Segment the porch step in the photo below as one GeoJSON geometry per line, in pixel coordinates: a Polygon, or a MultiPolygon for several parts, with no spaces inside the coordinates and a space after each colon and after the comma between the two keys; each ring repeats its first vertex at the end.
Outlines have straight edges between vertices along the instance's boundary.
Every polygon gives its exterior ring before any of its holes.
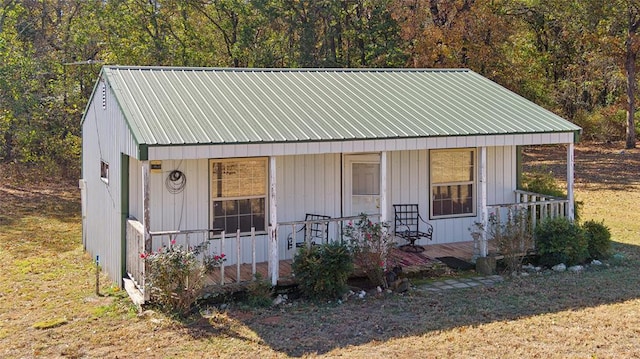
{"type": "Polygon", "coordinates": [[[132,280],[128,278],[123,278],[124,286],[124,288],[128,294],[133,303],[137,306],[142,306],[144,303],[144,296],[142,292],[137,288],[132,280]]]}

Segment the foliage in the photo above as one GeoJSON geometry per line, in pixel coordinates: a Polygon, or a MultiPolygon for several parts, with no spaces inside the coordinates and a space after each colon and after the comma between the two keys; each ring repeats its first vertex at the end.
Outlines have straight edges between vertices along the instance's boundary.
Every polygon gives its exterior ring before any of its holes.
{"type": "MultiPolygon", "coordinates": [[[[207,242],[194,248],[185,248],[172,240],[169,246],[164,246],[151,253],[141,253],[140,257],[148,264],[148,271],[146,275],[146,283],[151,292],[151,299],[165,310],[182,315],[188,314],[192,306],[200,295],[204,284],[204,276],[207,269],[203,263],[199,260],[198,256],[206,247],[207,242]]],[[[218,259],[216,263],[220,265],[224,259],[223,253],[218,259]]],[[[216,261],[211,260],[210,265],[216,261]]]]}
{"type": "Polygon", "coordinates": [[[388,287],[385,278],[385,272],[388,266],[387,258],[390,250],[394,244],[392,236],[389,233],[387,223],[374,223],[368,218],[366,214],[361,214],[359,219],[355,223],[350,221],[344,230],[344,237],[349,242],[353,256],[355,265],[364,272],[373,285],[388,287]]]}
{"type": "Polygon", "coordinates": [[[522,188],[526,191],[558,197],[564,197],[566,196],[564,191],[558,184],[552,172],[543,168],[541,169],[523,174],[522,181],[522,188]]]}
{"type": "Polygon", "coordinates": [[[495,241],[498,252],[504,255],[507,273],[518,273],[521,271],[522,263],[525,255],[534,248],[533,234],[532,234],[529,216],[527,210],[516,210],[509,213],[504,221],[497,215],[492,213],[489,217],[489,224],[488,233],[489,237],[495,241]]]}
{"type": "Polygon", "coordinates": [[[349,276],[353,270],[353,261],[348,246],[342,243],[332,242],[332,243],[317,245],[306,247],[301,247],[295,257],[292,266],[292,270],[294,275],[297,280],[299,288],[303,296],[313,299],[334,299],[346,292],[347,288],[346,284],[349,276]]]}
{"type": "Polygon", "coordinates": [[[631,118],[627,119],[626,89],[632,84],[624,66],[638,51],[635,25],[638,16],[630,0],[607,2],[453,0],[408,2],[397,0],[333,2],[327,1],[304,2],[279,0],[161,1],[121,0],[115,1],[44,0],[40,1],[4,1],[0,7],[0,161],[39,166],[53,175],[74,178],[80,175],[80,121],[100,69],[100,64],[238,67],[416,67],[469,68],[584,127],[584,138],[606,141],[625,138],[631,118]]]}
{"type": "Polygon", "coordinates": [[[536,248],[540,258],[540,264],[548,266],[552,266],[561,263],[571,266],[584,262],[589,256],[587,240],[584,231],[578,224],[563,217],[547,218],[536,227],[534,233],[536,248]]]}
{"type": "Polygon", "coordinates": [[[262,278],[261,274],[257,273],[256,272],[254,280],[247,285],[247,297],[249,305],[255,307],[267,307],[272,304],[272,300],[273,288],[270,282],[262,278]]]}
{"type": "MultiPolygon", "coordinates": [[[[554,177],[553,172],[549,171],[544,168],[542,168],[531,172],[523,173],[522,180],[522,189],[530,192],[563,198],[567,198],[565,192],[554,177]]],[[[574,216],[576,220],[580,220],[580,215],[583,202],[575,200],[574,203],[574,216]]]]}
{"type": "Polygon", "coordinates": [[[584,230],[588,245],[589,257],[593,259],[608,259],[611,255],[612,245],[610,229],[602,222],[597,222],[593,220],[590,220],[583,223],[582,226],[584,230]]]}

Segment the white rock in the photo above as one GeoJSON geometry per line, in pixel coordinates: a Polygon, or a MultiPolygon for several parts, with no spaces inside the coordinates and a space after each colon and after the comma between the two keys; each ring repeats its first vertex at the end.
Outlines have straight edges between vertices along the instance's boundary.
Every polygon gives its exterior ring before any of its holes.
{"type": "Polygon", "coordinates": [[[591,263],[591,265],[599,266],[603,264],[600,260],[594,259],[591,263]]]}
{"type": "Polygon", "coordinates": [[[273,301],[273,305],[276,306],[281,304],[286,301],[285,300],[282,295],[279,294],[273,301]]]}
{"type": "Polygon", "coordinates": [[[566,270],[567,268],[565,264],[564,263],[560,263],[560,264],[553,266],[552,269],[553,271],[562,272],[566,270]]]}
{"type": "Polygon", "coordinates": [[[523,277],[528,277],[530,274],[527,272],[521,272],[520,276],[521,275],[523,277]]]}
{"type": "Polygon", "coordinates": [[[376,289],[378,293],[382,293],[382,288],[379,286],[378,285],[376,289]]]}
{"type": "Polygon", "coordinates": [[[574,265],[576,266],[569,267],[568,270],[575,273],[580,272],[584,270],[584,266],[580,265],[574,265]]]}

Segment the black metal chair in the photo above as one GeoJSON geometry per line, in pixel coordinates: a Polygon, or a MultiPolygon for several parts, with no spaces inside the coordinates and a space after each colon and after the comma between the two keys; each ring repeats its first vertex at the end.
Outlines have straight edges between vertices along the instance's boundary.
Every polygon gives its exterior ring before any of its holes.
{"type": "Polygon", "coordinates": [[[324,243],[328,243],[329,224],[330,216],[306,213],[305,218],[306,223],[297,231],[290,233],[287,239],[288,245],[288,251],[294,247],[299,248],[305,246],[307,242],[312,245],[324,243]],[[301,239],[297,241],[298,233],[303,232],[301,239]]]}
{"type": "Polygon", "coordinates": [[[395,219],[394,228],[394,236],[401,237],[410,243],[400,246],[401,249],[406,251],[421,252],[425,250],[424,246],[416,245],[415,242],[422,238],[432,240],[433,234],[433,226],[424,220],[422,218],[419,213],[418,204],[394,204],[395,219]],[[426,225],[426,232],[422,232],[419,227],[421,222],[426,225]]]}

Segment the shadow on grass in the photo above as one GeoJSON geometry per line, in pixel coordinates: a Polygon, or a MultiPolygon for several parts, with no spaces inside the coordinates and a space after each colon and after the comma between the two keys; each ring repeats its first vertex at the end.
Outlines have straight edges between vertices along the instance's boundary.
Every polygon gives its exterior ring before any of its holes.
{"type": "Polygon", "coordinates": [[[0,189],[0,199],[4,205],[0,209],[0,225],[10,225],[14,224],[22,218],[28,216],[39,216],[49,218],[54,218],[61,221],[77,221],[80,215],[81,207],[79,193],[72,192],[53,189],[48,190],[38,189],[33,189],[11,186],[2,186],[0,189]]]}
{"type": "Polygon", "coordinates": [[[242,340],[254,340],[237,330],[227,330],[237,326],[239,321],[249,332],[255,333],[260,341],[274,350],[297,357],[309,354],[324,354],[336,349],[410,336],[418,338],[431,332],[467,326],[475,326],[492,322],[513,320],[569,310],[577,310],[622,302],[640,297],[640,278],[637,274],[640,267],[640,247],[616,243],[617,252],[623,253],[626,259],[600,267],[593,266],[583,273],[553,273],[523,278],[508,279],[493,287],[479,287],[468,289],[452,290],[436,293],[414,290],[405,295],[385,294],[377,298],[355,299],[343,304],[317,304],[305,302],[298,302],[276,308],[246,312],[230,311],[224,319],[211,320],[203,318],[195,324],[185,327],[195,337],[226,335],[242,340]]]}
{"type": "Polygon", "coordinates": [[[16,258],[27,257],[44,250],[54,253],[66,252],[75,248],[78,244],[79,234],[78,225],[81,221],[79,193],[59,188],[32,188],[3,185],[0,188],[0,229],[7,239],[1,243],[4,250],[12,253],[16,258]]]}

